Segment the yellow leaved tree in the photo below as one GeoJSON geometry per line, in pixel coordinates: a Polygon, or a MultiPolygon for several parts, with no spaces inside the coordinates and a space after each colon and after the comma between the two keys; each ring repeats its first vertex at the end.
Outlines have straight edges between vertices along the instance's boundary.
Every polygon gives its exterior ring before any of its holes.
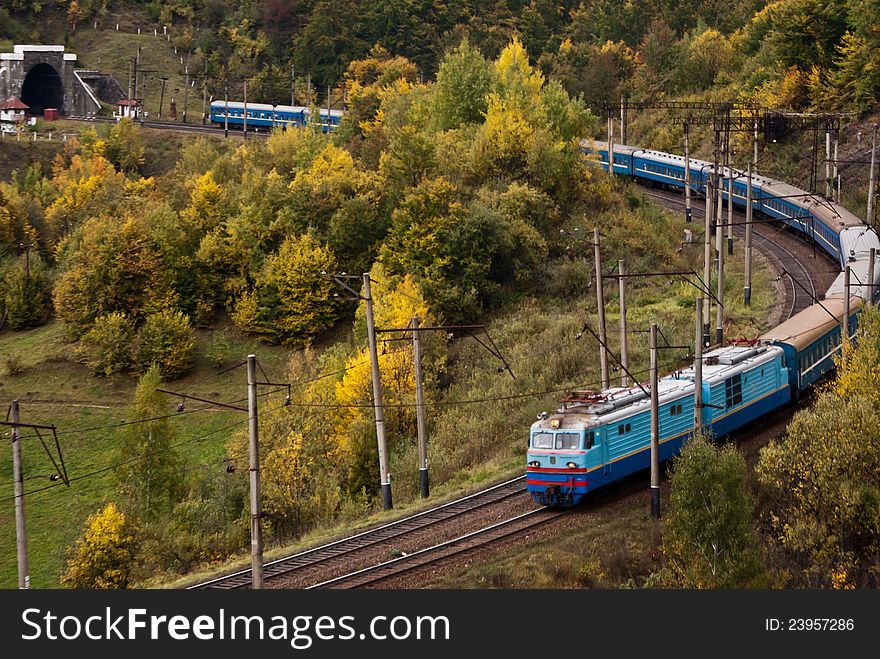
{"type": "Polygon", "coordinates": [[[134,548],[135,540],[124,514],[111,502],[87,519],[81,535],[75,543],[65,571],[61,578],[61,582],[65,587],[77,589],[122,589],[130,587],[132,569],[134,565],[134,548]]]}

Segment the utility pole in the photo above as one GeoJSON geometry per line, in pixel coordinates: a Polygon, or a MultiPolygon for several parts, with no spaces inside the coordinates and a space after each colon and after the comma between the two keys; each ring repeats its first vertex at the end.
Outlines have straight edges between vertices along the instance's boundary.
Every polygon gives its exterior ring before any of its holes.
{"type": "Polygon", "coordinates": [[[618,277],[619,291],[620,321],[620,342],[621,362],[622,366],[621,373],[621,386],[626,387],[629,385],[627,373],[629,366],[628,358],[627,323],[627,311],[625,297],[625,279],[626,269],[624,260],[619,260],[618,264],[619,268],[619,279],[618,277]]]}
{"type": "Polygon", "coordinates": [[[331,92],[331,88],[329,84],[327,87],[327,133],[329,134],[331,131],[331,117],[330,113],[331,107],[331,97],[330,99],[331,92]]]}
{"type": "MultiPolygon", "coordinates": [[[[24,501],[21,446],[20,441],[20,434],[17,425],[13,425],[11,433],[12,444],[15,509],[17,551],[18,576],[18,589],[29,589],[30,585],[28,564],[24,501]]],[[[12,424],[17,424],[19,420],[19,400],[13,400],[11,405],[10,418],[12,424]]]]}
{"type": "Polygon", "coordinates": [[[867,276],[868,283],[867,283],[865,299],[867,306],[872,306],[874,297],[875,287],[875,274],[876,248],[871,247],[869,251],[869,260],[867,276]]]}
{"type": "Polygon", "coordinates": [[[133,82],[134,72],[135,63],[133,58],[130,58],[129,75],[128,86],[127,99],[129,103],[128,110],[130,118],[131,116],[130,111],[130,105],[132,98],[133,89],[132,86],[133,82]]]}
{"type": "Polygon", "coordinates": [[[141,123],[142,128],[145,123],[145,117],[147,86],[147,76],[145,71],[141,79],[141,89],[139,111],[138,113],[140,117],[141,123]]]}
{"type": "Polygon", "coordinates": [[[291,85],[290,89],[291,95],[291,106],[295,106],[295,65],[291,65],[291,85]]]}
{"type": "Polygon", "coordinates": [[[846,367],[847,355],[847,350],[849,342],[850,294],[851,296],[851,272],[850,267],[847,263],[845,270],[845,275],[844,286],[845,290],[844,311],[841,321],[841,364],[846,367]]]}
{"type": "Polygon", "coordinates": [[[730,109],[728,108],[726,113],[725,124],[725,164],[728,180],[728,187],[727,238],[727,248],[729,256],[733,254],[733,187],[734,177],[733,173],[732,150],[730,128],[730,109]]]}
{"type": "Polygon", "coordinates": [[[659,455],[659,383],[658,372],[657,323],[652,323],[650,327],[650,366],[651,388],[650,392],[651,410],[650,451],[651,483],[650,487],[651,495],[651,515],[656,520],[660,520],[660,478],[659,455]]]}
{"type": "Polygon", "coordinates": [[[228,98],[228,80],[226,78],[224,88],[224,137],[228,137],[228,117],[229,113],[228,98]]]}
{"type": "Polygon", "coordinates": [[[757,168],[759,156],[758,133],[758,119],[756,118],[754,123],[753,144],[753,166],[757,168]]]}
{"type": "Polygon", "coordinates": [[[876,151],[877,133],[878,125],[874,123],[872,131],[872,142],[868,194],[867,207],[866,224],[873,227],[873,210],[874,198],[875,176],[876,151]]]}
{"type": "Polygon", "coordinates": [[[614,175],[614,117],[613,112],[609,111],[608,116],[608,170],[609,174],[614,175]]]}
{"type": "Polygon", "coordinates": [[[621,144],[626,144],[627,142],[628,107],[627,98],[625,94],[621,98],[621,114],[620,118],[621,128],[621,144]]]}
{"type": "Polygon", "coordinates": [[[840,204],[840,177],[838,173],[838,159],[839,137],[839,131],[835,129],[833,137],[833,181],[834,189],[833,193],[835,202],[840,204]]]}
{"type": "MultiPolygon", "coordinates": [[[[714,193],[712,187],[712,182],[714,174],[710,174],[706,179],[705,187],[706,193],[705,207],[704,254],[704,276],[703,280],[706,287],[711,286],[712,249],[711,242],[711,232],[713,213],[712,202],[714,193]]],[[[710,345],[710,304],[706,303],[703,307],[703,344],[707,346],[710,345]]]]}
{"type": "Polygon", "coordinates": [[[247,360],[248,412],[249,446],[249,474],[250,506],[251,518],[250,522],[252,567],[252,589],[263,589],[263,545],[262,541],[260,472],[258,434],[256,368],[256,358],[255,354],[249,354],[247,360]]]}
{"type": "Polygon", "coordinates": [[[752,170],[752,163],[749,163],[747,169],[747,188],[746,211],[745,238],[744,294],[744,304],[750,307],[752,270],[752,219],[753,211],[752,207],[753,199],[752,170]]]}
{"type": "Polygon", "coordinates": [[[187,61],[185,65],[185,84],[183,109],[182,118],[182,123],[187,123],[188,99],[190,85],[189,78],[188,64],[189,62],[189,54],[187,54],[187,61]]]}
{"type": "Polygon", "coordinates": [[[417,316],[412,318],[413,333],[412,340],[413,345],[414,367],[416,394],[417,428],[420,488],[421,498],[429,498],[429,482],[425,409],[423,390],[422,369],[420,351],[420,337],[419,326],[420,320],[417,316]]]}
{"type": "Polygon", "coordinates": [[[722,183],[719,179],[718,188],[718,198],[716,210],[716,255],[718,260],[717,267],[717,295],[716,318],[716,329],[715,342],[720,345],[723,341],[723,316],[724,312],[723,308],[724,294],[724,230],[722,226],[722,205],[723,201],[722,192],[722,183]]]}
{"type": "Polygon", "coordinates": [[[703,297],[696,297],[695,330],[694,392],[694,428],[695,436],[699,436],[702,432],[702,410],[703,406],[702,397],[702,317],[703,297]]]}
{"type": "MultiPolygon", "coordinates": [[[[137,49],[135,68],[134,81],[134,93],[135,97],[138,97],[139,82],[140,72],[140,64],[141,46],[139,45],[137,49]]],[[[140,113],[142,116],[142,108],[140,108],[140,113]]],[[[131,110],[131,106],[129,106],[129,110],[131,110]]],[[[130,116],[132,119],[134,118],[130,116]]]]}
{"type": "Polygon", "coordinates": [[[825,139],[826,150],[825,169],[825,195],[826,199],[832,199],[831,170],[831,133],[830,128],[826,122],[825,139]]]}
{"type": "Polygon", "coordinates": [[[600,241],[600,233],[598,229],[594,229],[594,242],[595,274],[597,297],[597,309],[601,342],[600,349],[600,362],[602,386],[604,390],[610,387],[609,371],[608,367],[607,340],[604,299],[603,278],[601,264],[600,241]]]}
{"type": "Polygon", "coordinates": [[[684,123],[684,147],[685,169],[685,218],[686,222],[692,222],[691,194],[689,145],[689,128],[688,123],[684,123]]]}
{"type": "Polygon", "coordinates": [[[248,136],[247,133],[247,79],[245,77],[243,87],[243,126],[244,138],[246,141],[248,136]]]}
{"type": "Polygon", "coordinates": [[[366,319],[371,368],[373,400],[379,458],[381,495],[384,509],[389,510],[393,508],[392,492],[390,478],[388,470],[388,457],[384,421],[384,414],[382,388],[375,334],[374,316],[369,273],[363,273],[364,298],[366,309],[366,319]]]}
{"type": "Polygon", "coordinates": [[[202,125],[206,124],[207,95],[208,61],[206,57],[205,62],[203,77],[203,93],[202,116],[202,125]]]}
{"type": "Polygon", "coordinates": [[[160,96],[160,100],[157,119],[161,119],[163,104],[164,100],[165,86],[168,78],[160,78],[161,85],[160,96]]]}

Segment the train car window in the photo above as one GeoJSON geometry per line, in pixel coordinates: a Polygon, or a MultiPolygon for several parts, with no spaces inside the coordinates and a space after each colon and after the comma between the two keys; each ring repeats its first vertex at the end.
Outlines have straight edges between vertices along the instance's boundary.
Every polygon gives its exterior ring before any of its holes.
{"type": "Polygon", "coordinates": [[[618,427],[618,435],[622,435],[627,432],[631,432],[631,425],[630,423],[626,423],[624,424],[620,424],[618,427]]]}
{"type": "Polygon", "coordinates": [[[568,432],[556,434],[555,447],[557,449],[575,449],[579,448],[580,442],[580,433],[568,432]]]}
{"type": "Polygon", "coordinates": [[[725,380],[726,407],[729,408],[741,403],[742,403],[742,387],[741,374],[737,374],[725,380]]]}
{"type": "Polygon", "coordinates": [[[584,444],[584,449],[590,449],[594,444],[595,439],[595,435],[594,431],[590,431],[586,433],[584,444]]]}
{"type": "Polygon", "coordinates": [[[553,449],[553,435],[548,432],[538,432],[533,435],[532,442],[533,448],[546,449],[553,449]]]}

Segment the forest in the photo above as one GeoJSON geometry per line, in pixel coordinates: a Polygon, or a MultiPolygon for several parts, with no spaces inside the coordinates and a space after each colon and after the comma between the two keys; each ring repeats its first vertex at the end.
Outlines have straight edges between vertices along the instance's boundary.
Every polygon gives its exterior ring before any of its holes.
{"type": "MultiPolygon", "coordinates": [[[[177,575],[235,554],[247,545],[246,432],[229,430],[209,459],[225,469],[209,471],[178,446],[189,441],[156,388],[195,373],[206,359],[218,373],[235,363],[218,327],[289,352],[283,376],[295,405],[269,395],[261,423],[267,539],[278,545],[324,527],[360,519],[376,509],[377,471],[363,303],[345,297],[323,273],[371,273],[378,326],[405,327],[414,316],[438,324],[487,323],[517,375],[509,379],[496,359],[462,336],[432,335],[425,346],[426,382],[431,418],[432,477],[438,483],[465,483],[476,473],[499,474],[522,467],[522,436],[536,412],[554,405],[560,391],[596,381],[595,345],[580,338],[596,307],[591,277],[592,246],[576,232],[599,227],[608,269],[624,257],[634,272],[692,267],[699,257],[680,248],[684,221],[647,203],[637,191],[602,174],[577,148],[582,137],[601,134],[601,106],[627,98],[741,99],[780,109],[870,113],[880,98],[880,8],[869,0],[717,2],[420,2],[202,1],[14,0],[0,12],[0,41],[39,41],[43,17],[61,17],[66,35],[137,5],[147,24],[171,26],[172,42],[217,78],[252,79],[254,99],[283,101],[290,67],[345,91],[346,115],[338,131],[329,136],[313,129],[277,131],[264,140],[185,139],[166,167],[150,162],[150,134],[128,121],[83,130],[50,162],[34,162],[0,183],[0,284],[5,334],[19,336],[56,326],[71,357],[96,382],[130,382],[129,426],[114,432],[107,487],[62,537],[71,550],[53,557],[59,583],[74,587],[127,587],[177,575]]],[[[705,504],[705,475],[723,472],[710,496],[722,503],[709,518],[669,516],[656,563],[636,571],[635,586],[735,587],[766,586],[852,587],[878,584],[877,399],[858,392],[877,391],[877,321],[867,323],[858,358],[791,426],[787,441],[765,448],[754,471],[731,446],[719,450],[699,443],[673,467],[673,509],[685,510],[705,504]],[[842,438],[832,429],[841,415],[863,425],[864,433],[842,438]]],[[[412,353],[390,341],[380,357],[396,493],[403,502],[417,498],[412,353]]],[[[671,337],[690,341],[693,288],[674,282],[634,285],[632,323],[658,318],[671,337]]],[[[730,305],[733,320],[758,326],[773,303],[769,272],[758,273],[752,310],[730,305]]],[[[5,356],[6,376],[12,382],[29,368],[19,353],[5,356]]],[[[727,286],[741,285],[735,270],[727,286]]]]}

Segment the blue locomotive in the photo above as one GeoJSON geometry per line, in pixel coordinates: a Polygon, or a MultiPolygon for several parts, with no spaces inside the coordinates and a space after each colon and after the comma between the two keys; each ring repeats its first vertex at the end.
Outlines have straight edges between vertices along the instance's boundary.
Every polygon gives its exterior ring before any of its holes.
{"type": "MultiPolygon", "coordinates": [[[[248,127],[268,130],[274,127],[303,127],[312,123],[310,108],[302,106],[274,105],[255,103],[245,104],[239,101],[212,101],[210,108],[210,120],[212,124],[220,127],[229,126],[235,128],[243,128],[246,121],[248,127]]],[[[338,127],[344,114],[341,110],[319,108],[316,124],[320,125],[322,132],[329,132],[338,127]]]]}
{"type": "MultiPolygon", "coordinates": [[[[843,272],[825,294],[825,299],[792,316],[751,344],[722,346],[705,354],[702,372],[702,425],[717,435],[725,435],[795,398],[834,366],[833,357],[840,349],[846,304],[843,272]]],[[[589,491],[650,466],[650,398],[640,386],[573,392],[552,415],[543,412],[531,427],[527,457],[527,489],[539,504],[550,506],[577,506],[589,491]]],[[[848,210],[788,184],[753,175],[753,211],[792,227],[826,251],[843,268],[849,265],[854,281],[863,284],[850,287],[848,329],[851,336],[856,331],[861,305],[880,291],[880,267],[875,268],[874,286],[867,285],[871,249],[880,250],[877,234],[848,210]]],[[[661,378],[658,383],[660,460],[675,456],[694,427],[695,374],[692,366],[661,378]]],[[[622,145],[614,145],[614,173],[683,190],[685,183],[684,157],[622,145]]],[[[693,191],[703,193],[713,164],[691,159],[690,184],[693,191]]],[[[734,177],[732,203],[743,207],[747,200],[745,181],[735,171],[722,169],[724,178],[734,177]]],[[[581,149],[598,156],[600,166],[608,170],[608,145],[584,143],[581,149]]],[[[722,195],[729,201],[726,185],[722,195]]]]}

